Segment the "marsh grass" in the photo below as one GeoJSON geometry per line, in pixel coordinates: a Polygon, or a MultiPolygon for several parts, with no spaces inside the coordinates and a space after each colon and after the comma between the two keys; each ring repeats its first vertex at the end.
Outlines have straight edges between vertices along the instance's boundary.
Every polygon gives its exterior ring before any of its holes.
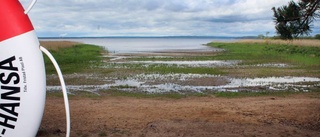
{"type": "MultiPolygon", "coordinates": [[[[65,48],[61,48],[55,49],[57,48],[49,49],[49,50],[55,58],[59,64],[63,73],[66,74],[71,73],[82,72],[84,71],[100,65],[102,60],[101,56],[102,52],[104,52],[103,48],[97,46],[85,44],[76,44],[78,45],[68,46],[62,46],[65,48]]],[[[55,74],[55,70],[50,60],[45,56],[44,57],[46,69],[47,74],[55,74]]]]}
{"type": "Polygon", "coordinates": [[[222,68],[204,67],[196,67],[180,66],[176,65],[158,64],[149,64],[151,65],[139,64],[125,63],[123,64],[109,64],[108,67],[120,68],[125,69],[129,71],[141,71],[146,73],[150,73],[169,74],[173,73],[192,74],[207,74],[218,75],[225,74],[225,73],[222,68]]]}
{"type": "Polygon", "coordinates": [[[234,43],[211,43],[207,45],[211,46],[226,49],[224,53],[217,56],[216,55],[216,59],[225,60],[243,60],[243,64],[252,64],[273,63],[284,63],[297,65],[305,67],[320,67],[320,47],[307,46],[279,45],[275,44],[257,43],[252,43],[236,42],[234,43]]]}
{"type": "Polygon", "coordinates": [[[268,51],[273,51],[279,53],[283,53],[293,55],[301,55],[313,57],[320,57],[320,47],[305,47],[301,46],[287,45],[278,45],[276,46],[267,46],[264,48],[268,51]]]}
{"type": "Polygon", "coordinates": [[[213,47],[225,49],[227,51],[225,51],[221,54],[217,56],[216,55],[216,59],[227,60],[248,60],[255,59],[258,57],[262,57],[266,55],[268,55],[261,51],[263,51],[264,47],[260,45],[256,44],[238,43],[209,43],[209,46],[213,46],[213,47]]]}

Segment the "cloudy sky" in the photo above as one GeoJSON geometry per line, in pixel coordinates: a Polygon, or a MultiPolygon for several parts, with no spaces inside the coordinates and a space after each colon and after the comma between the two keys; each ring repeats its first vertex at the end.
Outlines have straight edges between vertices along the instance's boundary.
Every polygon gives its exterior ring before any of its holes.
{"type": "MultiPolygon", "coordinates": [[[[68,37],[91,36],[180,36],[255,36],[269,32],[273,36],[275,33],[274,24],[272,18],[273,16],[272,7],[278,7],[286,4],[291,0],[39,0],[29,15],[37,32],[40,37],[59,37],[64,36],[68,37]]],[[[313,34],[320,33],[320,26],[318,22],[314,25],[313,34]]],[[[29,0],[20,0],[26,8],[28,4],[29,0]]]]}

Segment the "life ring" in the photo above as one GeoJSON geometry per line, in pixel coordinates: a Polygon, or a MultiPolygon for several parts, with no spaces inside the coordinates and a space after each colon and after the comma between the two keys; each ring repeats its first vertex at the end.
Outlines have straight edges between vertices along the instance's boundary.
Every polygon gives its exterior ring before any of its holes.
{"type": "Polygon", "coordinates": [[[38,38],[35,32],[32,24],[27,14],[36,1],[36,0],[32,1],[26,11],[18,0],[0,0],[0,137],[29,137],[36,136],[40,126],[45,106],[46,88],[46,79],[44,62],[38,38]]]}

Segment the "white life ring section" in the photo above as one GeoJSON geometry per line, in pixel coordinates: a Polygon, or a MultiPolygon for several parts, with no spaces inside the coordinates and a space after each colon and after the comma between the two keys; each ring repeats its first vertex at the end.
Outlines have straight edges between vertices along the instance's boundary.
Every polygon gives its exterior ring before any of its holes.
{"type": "Polygon", "coordinates": [[[0,136],[5,137],[20,137],[24,136],[28,137],[35,136],[37,132],[41,122],[45,104],[46,88],[46,83],[44,62],[42,54],[38,47],[39,43],[34,31],[32,31],[9,39],[5,41],[0,42],[0,79],[1,83],[0,96],[0,136]]]}
{"type": "Polygon", "coordinates": [[[29,18],[25,13],[28,13],[36,2],[36,0],[33,0],[27,10],[25,11],[18,0],[0,0],[0,70],[0,137],[31,137],[36,136],[40,126],[45,105],[46,89],[46,77],[43,56],[41,51],[48,55],[53,62],[57,70],[63,88],[65,105],[66,105],[67,125],[67,132],[66,137],[70,136],[70,116],[68,99],[64,81],[59,67],[53,57],[47,50],[40,46],[39,41],[29,18]]]}

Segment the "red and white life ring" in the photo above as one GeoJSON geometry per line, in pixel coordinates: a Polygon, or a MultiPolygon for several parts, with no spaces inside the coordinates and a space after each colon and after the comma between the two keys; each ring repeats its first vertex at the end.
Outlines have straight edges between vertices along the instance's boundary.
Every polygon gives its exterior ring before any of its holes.
{"type": "Polygon", "coordinates": [[[42,120],[43,113],[45,105],[46,87],[46,79],[44,62],[38,38],[35,32],[32,24],[27,14],[36,1],[36,0],[32,1],[26,11],[18,0],[0,0],[0,137],[31,137],[36,135],[42,120]]]}

